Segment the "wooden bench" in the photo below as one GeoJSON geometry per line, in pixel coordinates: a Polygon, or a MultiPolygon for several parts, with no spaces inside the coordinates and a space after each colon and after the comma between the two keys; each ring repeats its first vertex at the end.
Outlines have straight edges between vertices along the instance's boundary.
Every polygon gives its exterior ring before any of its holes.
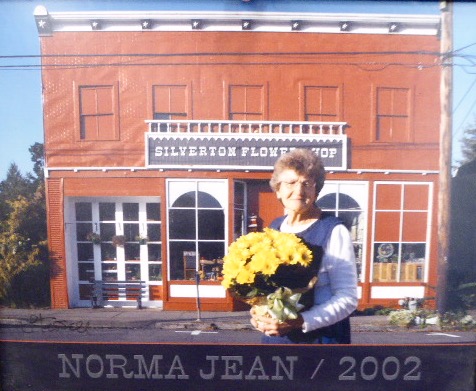
{"type": "Polygon", "coordinates": [[[114,300],[114,301],[133,300],[137,301],[137,308],[142,309],[142,299],[146,293],[146,285],[145,281],[110,281],[94,280],[91,294],[91,304],[92,308],[102,307],[105,301],[114,300]]]}

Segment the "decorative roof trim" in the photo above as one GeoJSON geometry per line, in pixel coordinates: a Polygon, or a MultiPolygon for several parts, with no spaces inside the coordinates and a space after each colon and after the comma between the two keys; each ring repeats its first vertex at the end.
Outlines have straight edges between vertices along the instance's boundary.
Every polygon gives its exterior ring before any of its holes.
{"type": "Polygon", "coordinates": [[[91,22],[96,22],[101,27],[93,31],[196,31],[237,31],[272,32],[329,33],[346,33],[404,35],[435,35],[439,34],[440,20],[440,15],[373,14],[320,13],[272,12],[236,12],[168,11],[105,11],[83,12],[55,12],[49,13],[43,5],[35,8],[34,14],[38,29],[39,35],[50,35],[55,32],[64,32],[71,31],[84,32],[93,30],[91,22]],[[243,29],[243,21],[249,22],[249,28],[243,29]],[[194,27],[193,21],[199,21],[200,28],[194,27]],[[342,29],[342,22],[351,28],[342,29]],[[398,26],[398,29],[392,29],[388,26],[398,26]],[[144,21],[149,23],[144,30],[144,21]]]}

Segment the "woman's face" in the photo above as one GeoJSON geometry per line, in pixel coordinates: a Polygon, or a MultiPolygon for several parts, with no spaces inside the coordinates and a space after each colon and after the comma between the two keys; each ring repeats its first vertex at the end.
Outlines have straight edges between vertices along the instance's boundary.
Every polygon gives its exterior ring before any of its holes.
{"type": "Polygon", "coordinates": [[[312,208],[317,197],[317,193],[315,187],[315,182],[307,176],[301,175],[292,169],[288,169],[282,171],[278,178],[279,185],[276,193],[277,197],[282,203],[286,210],[286,213],[297,213],[301,214],[307,212],[312,208]]]}

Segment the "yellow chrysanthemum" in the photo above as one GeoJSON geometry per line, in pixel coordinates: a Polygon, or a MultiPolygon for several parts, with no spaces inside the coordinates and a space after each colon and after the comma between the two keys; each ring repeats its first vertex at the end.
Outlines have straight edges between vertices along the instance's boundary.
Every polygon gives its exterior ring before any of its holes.
{"type": "Polygon", "coordinates": [[[256,253],[253,256],[250,263],[250,270],[256,273],[261,273],[269,276],[275,273],[276,270],[280,263],[277,258],[273,249],[268,248],[256,253]]]}
{"type": "Polygon", "coordinates": [[[224,258],[223,273],[223,280],[222,285],[227,288],[232,288],[245,285],[251,286],[256,280],[257,276],[261,276],[261,279],[265,281],[273,276],[280,265],[294,265],[298,264],[306,267],[312,262],[312,253],[299,237],[293,234],[280,232],[276,230],[265,228],[263,232],[258,232],[250,233],[239,238],[229,246],[228,253],[224,258]]]}
{"type": "Polygon", "coordinates": [[[236,277],[236,282],[239,284],[250,284],[254,282],[255,274],[251,272],[245,267],[241,268],[241,269],[236,277]]]}

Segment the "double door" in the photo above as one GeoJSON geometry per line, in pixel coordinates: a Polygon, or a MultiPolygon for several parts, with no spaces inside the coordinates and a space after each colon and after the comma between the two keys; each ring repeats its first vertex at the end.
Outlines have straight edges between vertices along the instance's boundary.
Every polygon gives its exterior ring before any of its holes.
{"type": "Polygon", "coordinates": [[[89,300],[93,280],[101,280],[105,282],[126,281],[145,281],[148,287],[147,294],[144,300],[155,299],[149,294],[158,290],[153,288],[162,285],[162,255],[160,199],[156,198],[128,198],[126,199],[76,199],[71,202],[74,232],[71,272],[76,283],[76,288],[73,297],[77,305],[86,305],[89,300]]]}

